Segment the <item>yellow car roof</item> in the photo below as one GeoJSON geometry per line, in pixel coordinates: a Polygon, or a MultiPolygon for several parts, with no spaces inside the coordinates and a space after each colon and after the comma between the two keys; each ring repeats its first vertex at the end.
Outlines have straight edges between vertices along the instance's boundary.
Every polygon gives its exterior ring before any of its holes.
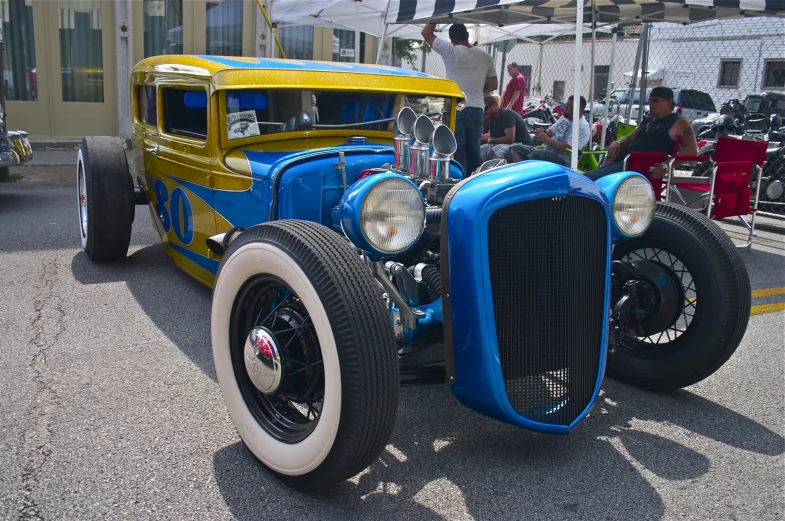
{"type": "Polygon", "coordinates": [[[134,73],[159,73],[186,76],[209,78],[215,89],[270,88],[294,88],[302,90],[334,89],[363,91],[410,92],[440,96],[463,97],[457,84],[449,80],[434,77],[417,71],[388,66],[350,63],[241,57],[228,57],[201,55],[164,55],[143,59],[134,68],[134,73]]]}

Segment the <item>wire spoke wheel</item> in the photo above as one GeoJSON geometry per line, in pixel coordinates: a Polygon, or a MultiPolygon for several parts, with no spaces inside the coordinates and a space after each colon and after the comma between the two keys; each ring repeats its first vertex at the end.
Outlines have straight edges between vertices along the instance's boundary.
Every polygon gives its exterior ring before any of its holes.
{"type": "Polygon", "coordinates": [[[681,285],[681,291],[684,297],[681,311],[672,323],[666,328],[658,333],[645,336],[634,336],[644,349],[659,349],[666,348],[674,341],[683,335],[690,327],[698,311],[698,292],[695,280],[684,262],[667,250],[662,248],[644,248],[630,252],[620,259],[625,262],[631,262],[641,260],[655,263],[662,268],[666,270],[673,282],[681,285]]]}
{"type": "Polygon", "coordinates": [[[607,375],[653,391],[669,391],[691,385],[711,375],[727,361],[740,343],[747,326],[750,310],[750,290],[749,279],[743,260],[727,234],[703,215],[677,204],[658,202],[651,226],[641,237],[618,242],[614,247],[612,258],[631,265],[642,279],[641,306],[650,313],[638,321],[633,320],[626,335],[617,342],[615,352],[608,357],[607,375]]]}
{"type": "Polygon", "coordinates": [[[309,435],[319,420],[324,398],[324,372],[320,345],[307,309],[295,293],[275,276],[260,276],[248,281],[238,295],[236,305],[237,313],[232,325],[232,359],[238,384],[249,408],[260,425],[273,437],[286,443],[297,443],[309,435]],[[280,352],[282,379],[275,393],[264,393],[255,386],[244,363],[243,349],[248,335],[255,328],[262,328],[269,332],[280,352]]]}
{"type": "Polygon", "coordinates": [[[230,416],[243,443],[255,457],[287,484],[301,490],[323,489],[351,477],[369,466],[382,452],[394,427],[398,396],[398,361],[392,329],[379,285],[346,240],[326,227],[312,222],[284,220],[251,227],[233,239],[221,261],[214,286],[211,325],[213,353],[219,385],[230,416]]]}

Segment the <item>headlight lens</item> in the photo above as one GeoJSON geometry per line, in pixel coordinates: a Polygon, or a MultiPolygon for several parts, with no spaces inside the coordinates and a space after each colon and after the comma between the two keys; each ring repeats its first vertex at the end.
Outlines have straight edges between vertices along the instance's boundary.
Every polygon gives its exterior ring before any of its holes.
{"type": "Polygon", "coordinates": [[[627,236],[637,236],[643,233],[650,225],[654,216],[655,200],[654,192],[651,185],[644,177],[632,176],[622,181],[616,192],[613,203],[613,211],[614,219],[619,230],[627,236]]]}
{"type": "Polygon", "coordinates": [[[419,238],[424,228],[425,220],[425,206],[423,198],[418,188],[404,178],[384,180],[375,185],[366,195],[361,207],[360,220],[364,236],[371,245],[382,253],[394,255],[403,252],[413,245],[419,238]]]}

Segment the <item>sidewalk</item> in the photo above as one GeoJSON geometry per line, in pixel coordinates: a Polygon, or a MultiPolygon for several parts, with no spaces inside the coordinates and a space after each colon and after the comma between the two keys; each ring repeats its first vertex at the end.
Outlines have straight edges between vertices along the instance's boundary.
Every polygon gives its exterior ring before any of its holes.
{"type": "MultiPolygon", "coordinates": [[[[44,150],[34,149],[32,161],[18,168],[24,168],[30,166],[52,166],[69,165],[76,166],[78,143],[73,150],[63,149],[44,150]]],[[[133,150],[126,150],[126,155],[129,161],[129,165],[133,164],[133,150]]]]}

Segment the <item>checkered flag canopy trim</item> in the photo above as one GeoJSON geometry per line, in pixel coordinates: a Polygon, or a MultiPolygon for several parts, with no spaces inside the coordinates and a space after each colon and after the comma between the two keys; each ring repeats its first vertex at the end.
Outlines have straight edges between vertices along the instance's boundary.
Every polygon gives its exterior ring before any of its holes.
{"type": "MultiPolygon", "coordinates": [[[[528,0],[524,2],[507,0],[391,0],[386,19],[387,23],[429,22],[504,25],[545,22],[575,22],[576,0],[528,0]]],[[[634,21],[662,21],[684,23],[691,23],[723,18],[738,18],[754,16],[785,16],[785,0],[695,0],[688,2],[681,0],[594,0],[598,23],[608,23],[634,21]]],[[[584,23],[591,23],[591,1],[584,1],[584,23]]]]}

